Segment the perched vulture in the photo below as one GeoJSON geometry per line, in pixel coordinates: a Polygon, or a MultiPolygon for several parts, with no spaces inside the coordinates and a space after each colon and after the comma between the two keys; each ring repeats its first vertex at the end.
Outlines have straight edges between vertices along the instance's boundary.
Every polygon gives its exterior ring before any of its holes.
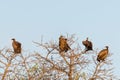
{"type": "Polygon", "coordinates": [[[100,61],[102,60],[103,62],[108,55],[109,50],[108,52],[108,46],[106,46],[106,49],[101,50],[98,55],[97,57],[97,61],[101,62],[100,61]]]}
{"type": "Polygon", "coordinates": [[[21,43],[17,41],[13,38],[12,41],[13,39],[12,46],[14,50],[14,53],[21,53],[21,43]]]}
{"type": "Polygon", "coordinates": [[[70,49],[71,49],[67,43],[67,39],[62,36],[60,36],[59,39],[59,46],[60,52],[66,51],[64,52],[66,52],[70,49]]]}
{"type": "Polygon", "coordinates": [[[88,41],[88,37],[85,41],[82,41],[82,43],[85,47],[85,49],[86,47],[85,52],[91,50],[93,50],[92,46],[92,42],[90,41],[88,41]]]}

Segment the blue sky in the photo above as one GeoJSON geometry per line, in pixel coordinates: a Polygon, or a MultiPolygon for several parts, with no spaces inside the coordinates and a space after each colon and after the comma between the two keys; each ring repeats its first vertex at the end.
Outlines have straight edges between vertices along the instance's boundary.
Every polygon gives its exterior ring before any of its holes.
{"type": "Polygon", "coordinates": [[[80,42],[79,43],[87,37],[89,37],[91,41],[92,40],[94,44],[94,48],[97,49],[95,48],[103,49],[105,45],[109,45],[111,53],[113,53],[112,59],[114,64],[116,74],[120,73],[120,62],[119,64],[120,58],[119,59],[120,53],[120,46],[119,48],[120,42],[120,9],[119,0],[1,0],[0,3],[0,48],[7,47],[11,47],[11,38],[15,38],[22,43],[23,43],[23,48],[31,51],[35,49],[35,47],[32,41],[40,41],[42,35],[46,41],[52,40],[50,39],[58,40],[59,35],[64,34],[62,35],[66,35],[66,33],[71,34],[76,34],[76,37],[78,37],[80,42]]]}

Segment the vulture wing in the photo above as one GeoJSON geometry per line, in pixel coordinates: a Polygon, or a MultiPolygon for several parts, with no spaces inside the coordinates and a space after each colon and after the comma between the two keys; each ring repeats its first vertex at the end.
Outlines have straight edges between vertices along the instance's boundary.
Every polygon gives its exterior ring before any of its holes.
{"type": "Polygon", "coordinates": [[[103,50],[99,52],[97,59],[100,63],[100,60],[103,60],[107,57],[108,53],[108,49],[103,49],[103,50]]]}
{"type": "Polygon", "coordinates": [[[17,41],[16,42],[15,44],[17,45],[17,48],[21,48],[21,43],[17,41]]]}
{"type": "Polygon", "coordinates": [[[71,49],[67,42],[67,39],[65,39],[65,52],[66,52],[70,49],[71,49]]]}
{"type": "Polygon", "coordinates": [[[59,46],[60,52],[64,51],[64,49],[65,39],[62,37],[60,37],[59,40],[59,46]]]}
{"type": "Polygon", "coordinates": [[[93,50],[92,47],[92,42],[90,41],[88,41],[88,50],[93,50]]]}

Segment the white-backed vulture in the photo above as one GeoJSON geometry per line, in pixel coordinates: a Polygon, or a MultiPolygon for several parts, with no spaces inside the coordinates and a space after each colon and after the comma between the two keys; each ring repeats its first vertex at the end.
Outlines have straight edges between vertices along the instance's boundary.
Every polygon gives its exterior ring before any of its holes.
{"type": "Polygon", "coordinates": [[[82,41],[82,43],[85,47],[85,52],[91,50],[93,50],[93,46],[91,41],[87,40],[89,39],[87,37],[85,41],[82,41]]]}
{"type": "Polygon", "coordinates": [[[12,46],[15,54],[21,53],[21,43],[17,41],[13,38],[12,41],[13,39],[12,46]]]}
{"type": "Polygon", "coordinates": [[[97,57],[97,61],[100,61],[98,62],[103,61],[105,60],[105,59],[108,55],[109,49],[108,51],[108,46],[106,46],[106,49],[101,50],[98,55],[97,57]]]}
{"type": "Polygon", "coordinates": [[[62,36],[60,36],[59,39],[59,48],[60,52],[66,51],[64,52],[66,52],[70,49],[71,49],[68,44],[67,41],[67,39],[62,36]]]}

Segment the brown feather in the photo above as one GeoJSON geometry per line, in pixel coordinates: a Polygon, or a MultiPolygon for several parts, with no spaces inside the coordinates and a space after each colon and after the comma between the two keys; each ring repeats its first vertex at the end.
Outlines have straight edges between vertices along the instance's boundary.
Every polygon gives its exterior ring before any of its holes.
{"type": "Polygon", "coordinates": [[[60,36],[59,41],[59,46],[60,52],[66,51],[64,52],[66,52],[70,49],[71,49],[67,43],[67,39],[66,39],[62,36],[60,36]]]}
{"type": "Polygon", "coordinates": [[[13,50],[14,48],[14,53],[21,53],[21,43],[15,40],[16,39],[11,39],[13,40],[12,44],[13,50]]]}
{"type": "Polygon", "coordinates": [[[86,48],[85,51],[93,50],[92,46],[93,48],[93,46],[91,41],[88,41],[88,37],[85,41],[82,41],[82,43],[85,47],[86,48]]]}
{"type": "Polygon", "coordinates": [[[103,62],[108,55],[108,47],[106,47],[106,49],[101,50],[98,55],[97,59],[100,63],[101,59],[103,62]]]}

